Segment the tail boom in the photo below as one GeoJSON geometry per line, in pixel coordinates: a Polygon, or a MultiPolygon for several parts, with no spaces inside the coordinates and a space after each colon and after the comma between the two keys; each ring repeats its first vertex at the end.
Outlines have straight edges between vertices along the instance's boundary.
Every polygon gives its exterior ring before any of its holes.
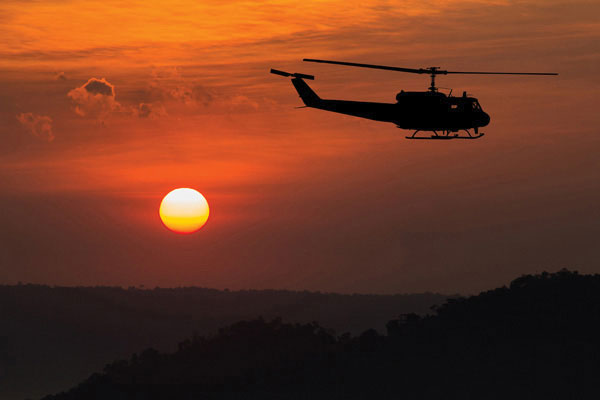
{"type": "Polygon", "coordinates": [[[398,123],[397,118],[398,108],[397,104],[365,102],[338,100],[325,100],[320,98],[314,91],[303,79],[313,80],[315,76],[297,73],[290,73],[283,71],[271,69],[271,73],[286,77],[292,77],[291,81],[303,102],[308,107],[374,120],[388,122],[398,123]]]}

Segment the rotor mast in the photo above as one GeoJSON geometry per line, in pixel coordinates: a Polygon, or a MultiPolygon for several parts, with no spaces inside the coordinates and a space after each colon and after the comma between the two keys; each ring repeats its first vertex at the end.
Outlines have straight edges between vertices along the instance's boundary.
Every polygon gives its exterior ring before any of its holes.
{"type": "Polygon", "coordinates": [[[441,67],[430,67],[426,69],[429,71],[431,79],[431,86],[427,89],[431,92],[437,92],[437,88],[435,85],[435,78],[437,74],[447,74],[447,71],[440,71],[439,68],[441,67]]]}

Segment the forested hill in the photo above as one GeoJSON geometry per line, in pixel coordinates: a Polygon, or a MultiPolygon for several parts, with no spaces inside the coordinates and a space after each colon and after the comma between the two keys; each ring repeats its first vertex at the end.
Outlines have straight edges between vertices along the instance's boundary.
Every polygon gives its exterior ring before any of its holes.
{"type": "Polygon", "coordinates": [[[211,336],[195,336],[181,343],[176,352],[167,354],[148,349],[126,361],[116,361],[68,392],[46,398],[46,400],[105,399],[396,399],[597,399],[600,386],[600,275],[582,275],[564,270],[557,273],[520,277],[505,287],[482,293],[476,296],[448,301],[431,316],[404,315],[402,319],[389,320],[387,336],[368,330],[357,336],[334,334],[316,324],[288,324],[278,320],[266,321],[261,319],[236,323],[211,336]]]}
{"type": "Polygon", "coordinates": [[[345,295],[321,293],[265,290],[257,291],[223,291],[201,288],[154,289],[102,287],[52,287],[39,285],[0,286],[0,400],[22,400],[28,397],[35,398],[71,387],[114,359],[127,357],[150,346],[163,351],[174,351],[178,342],[195,334],[215,333],[219,328],[243,319],[254,319],[261,316],[268,320],[280,316],[286,321],[307,323],[314,321],[337,331],[358,333],[373,326],[385,332],[385,322],[398,314],[409,312],[426,313],[434,305],[443,303],[447,296],[426,294],[383,296],[375,295],[345,295]]]}

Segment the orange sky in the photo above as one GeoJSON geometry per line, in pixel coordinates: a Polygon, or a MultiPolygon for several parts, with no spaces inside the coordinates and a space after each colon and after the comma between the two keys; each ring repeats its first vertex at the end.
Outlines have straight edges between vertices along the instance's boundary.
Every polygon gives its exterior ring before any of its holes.
{"type": "Polygon", "coordinates": [[[6,1],[0,5],[0,83],[4,89],[0,101],[0,211],[1,221],[0,283],[33,282],[56,284],[193,285],[221,288],[279,288],[350,292],[398,292],[435,291],[468,293],[505,283],[519,274],[565,267],[598,272],[600,138],[598,134],[600,94],[600,4],[592,1],[315,1],[304,4],[292,1],[129,1],[6,1]],[[440,77],[438,85],[475,94],[492,119],[482,140],[436,143],[406,141],[395,126],[296,107],[302,105],[288,80],[267,73],[271,67],[317,75],[311,84],[321,97],[392,102],[398,90],[423,90],[430,84],[425,77],[300,62],[305,57],[416,67],[440,66],[450,70],[559,71],[560,77],[504,77],[462,76],[440,77]],[[162,226],[157,212],[161,197],[175,187],[194,187],[208,197],[212,215],[203,230],[188,237],[173,235],[162,226]],[[88,81],[96,85],[96,95],[82,88],[88,81]]]}

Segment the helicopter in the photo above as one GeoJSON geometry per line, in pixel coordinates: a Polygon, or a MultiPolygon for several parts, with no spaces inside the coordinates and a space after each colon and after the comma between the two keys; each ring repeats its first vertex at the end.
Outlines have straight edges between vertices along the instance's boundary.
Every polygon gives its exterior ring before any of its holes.
{"type": "Polygon", "coordinates": [[[477,139],[485,135],[478,129],[489,125],[490,115],[484,112],[477,98],[469,96],[465,91],[460,97],[452,96],[452,90],[448,95],[439,91],[435,84],[436,75],[461,74],[498,75],[558,75],[557,73],[527,72],[481,72],[451,71],[443,70],[438,67],[419,68],[419,69],[316,59],[305,59],[303,61],[410,73],[430,75],[431,83],[427,91],[400,91],[396,96],[396,103],[384,103],[321,99],[304,80],[314,80],[314,76],[300,73],[290,73],[272,68],[271,73],[286,77],[292,77],[291,81],[306,107],[315,108],[377,121],[395,123],[399,129],[415,131],[407,139],[443,140],[458,139],[477,139]],[[426,136],[418,136],[418,132],[433,132],[426,136]],[[465,130],[466,135],[458,134],[465,130]]]}

